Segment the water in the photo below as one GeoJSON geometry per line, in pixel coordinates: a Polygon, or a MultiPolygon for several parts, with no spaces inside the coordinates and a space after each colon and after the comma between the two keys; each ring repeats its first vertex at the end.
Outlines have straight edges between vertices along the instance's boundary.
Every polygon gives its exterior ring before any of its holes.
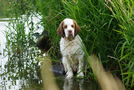
{"type": "MultiPolygon", "coordinates": [[[[28,42],[23,51],[23,54],[22,52],[12,51],[12,45],[15,46],[17,45],[13,43],[12,43],[9,47],[9,52],[6,46],[6,41],[7,43],[6,37],[6,33],[4,33],[10,29],[6,27],[10,24],[10,19],[8,18],[0,18],[0,90],[44,90],[43,81],[41,77],[41,75],[39,63],[37,60],[38,56],[39,57],[37,48],[31,46],[30,49],[28,42]],[[35,53],[36,52],[38,53],[35,53]],[[19,54],[16,54],[17,53],[19,54]]],[[[65,79],[65,75],[59,74],[55,74],[54,77],[49,78],[45,78],[45,81],[48,81],[52,79],[57,82],[56,83],[56,84],[59,89],[60,90],[97,90],[98,86],[96,86],[96,83],[90,82],[86,80],[82,79],[75,79],[69,80],[65,79]]],[[[25,32],[27,36],[30,32],[29,27],[33,27],[32,26],[31,22],[33,22],[33,26],[34,28],[33,32],[35,33],[37,32],[41,34],[41,33],[44,29],[41,25],[41,19],[42,17],[36,14],[36,16],[32,15],[30,16],[32,17],[28,18],[28,21],[26,15],[22,15],[23,19],[23,21],[27,20],[28,22],[25,23],[25,32]]],[[[0,5],[0,17],[5,17],[3,13],[4,10],[1,10],[1,2],[0,5]]],[[[13,38],[10,38],[11,42],[15,42],[13,38]]],[[[14,32],[14,30],[15,29],[11,28],[12,32],[14,32]]],[[[14,50],[16,50],[16,48],[13,49],[14,50]]],[[[6,2],[8,0],[4,1],[6,2]]],[[[57,72],[59,72],[58,69],[57,72]]],[[[11,35],[14,36],[16,35],[11,35]]],[[[50,84],[51,86],[51,83],[50,84]]]]}
{"type": "MultiPolygon", "coordinates": [[[[35,69],[38,69],[39,71],[39,67],[37,62],[33,57],[32,61],[31,58],[27,58],[30,57],[27,55],[31,53],[27,52],[22,55],[20,52],[20,55],[16,55],[14,54],[18,52],[10,52],[6,50],[8,50],[6,46],[7,41],[6,38],[6,33],[4,32],[9,32],[9,28],[7,27],[9,24],[9,18],[1,18],[0,21],[0,90],[16,90],[21,89],[30,88],[30,86],[33,82],[33,84],[37,84],[37,86],[41,85],[41,79],[38,78],[37,73],[35,69]],[[35,71],[35,73],[30,72],[32,71],[35,71]],[[23,58],[20,58],[21,57],[23,58]],[[34,68],[31,68],[32,67],[34,68]]],[[[26,34],[30,33],[29,32],[27,23],[25,24],[26,30],[26,34]]],[[[36,25],[39,19],[35,18],[32,20],[36,21],[34,22],[36,25]]],[[[35,28],[36,30],[36,26],[34,26],[35,28]]],[[[32,47],[29,49],[33,49],[32,47]]],[[[32,56],[32,55],[33,54],[29,55],[32,56]]],[[[23,17],[25,17],[24,15],[23,17]]],[[[12,28],[11,30],[13,30],[12,28]]],[[[39,32],[38,30],[37,32],[39,32]]],[[[11,49],[10,47],[9,49],[11,49]]]]}
{"type": "Polygon", "coordinates": [[[6,32],[4,32],[7,28],[5,27],[9,24],[8,23],[7,21],[4,21],[0,22],[0,55],[1,53],[0,58],[2,59],[3,57],[3,60],[1,60],[0,65],[2,65],[2,68],[5,68],[3,66],[7,60],[7,58],[4,58],[3,53],[4,55],[4,51],[3,51],[5,47],[6,41],[6,39],[4,33],[6,32]]]}
{"type": "MultiPolygon", "coordinates": [[[[5,31],[6,31],[10,30],[7,27],[9,23],[9,18],[2,18],[0,21],[0,59],[0,90],[24,90],[28,89],[33,90],[40,90],[44,88],[42,79],[41,78],[40,68],[39,63],[37,60],[38,56],[39,58],[39,53],[36,47],[30,46],[31,47],[27,46],[30,44],[26,44],[25,48],[22,48],[25,50],[19,52],[19,53],[13,51],[4,51],[7,50],[6,43],[7,42],[6,37],[5,31]],[[37,54],[36,52],[37,50],[37,54]]],[[[69,80],[65,79],[65,76],[60,74],[55,74],[55,76],[51,78],[47,78],[44,80],[50,80],[52,79],[57,82],[56,83],[57,87],[61,90],[98,90],[98,86],[96,83],[82,79],[75,79],[69,80]]],[[[38,24],[40,21],[41,17],[39,16],[38,18],[34,17],[31,20],[31,18],[27,21],[34,21],[34,25],[33,25],[35,30],[32,31],[41,33],[44,28],[38,25],[38,24]]],[[[26,32],[26,36],[29,32],[29,29],[27,23],[25,25],[26,32]]],[[[9,47],[9,50],[13,48],[11,48],[9,47]]],[[[23,16],[24,18],[26,17],[24,16],[23,16]]],[[[13,30],[12,28],[11,30],[13,30]]]]}
{"type": "MultiPolygon", "coordinates": [[[[3,19],[0,19],[1,20],[3,21],[0,21],[0,38],[1,36],[0,41],[0,54],[1,52],[0,59],[0,65],[1,69],[0,67],[0,73],[4,73],[5,69],[5,67],[4,67],[6,63],[8,60],[8,56],[5,56],[6,52],[5,54],[4,50],[6,46],[4,45],[6,45],[6,41],[5,32],[7,29],[8,21],[7,20],[9,19],[5,18],[1,18],[3,19]]],[[[13,89],[12,84],[12,83],[9,79],[8,81],[8,76],[4,77],[0,77],[0,88],[4,90],[5,89],[13,89]]],[[[17,80],[16,82],[16,86],[14,86],[14,89],[18,89],[19,85],[20,86],[18,81],[20,80],[17,80]]]]}

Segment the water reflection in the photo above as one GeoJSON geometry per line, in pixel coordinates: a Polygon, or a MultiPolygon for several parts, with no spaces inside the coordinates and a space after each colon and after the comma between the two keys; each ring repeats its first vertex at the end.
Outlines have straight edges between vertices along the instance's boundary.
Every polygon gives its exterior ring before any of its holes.
{"type": "MultiPolygon", "coordinates": [[[[40,71],[38,64],[37,58],[38,56],[38,52],[36,47],[33,47],[28,45],[29,43],[25,41],[20,46],[20,48],[17,48],[17,44],[21,44],[20,43],[16,42],[15,38],[15,33],[14,29],[18,30],[16,28],[12,29],[8,27],[6,27],[10,24],[8,20],[10,20],[7,18],[4,18],[0,19],[0,90],[16,90],[25,88],[29,88],[32,85],[36,86],[40,86],[41,89],[41,82],[42,84],[39,73],[40,71]],[[8,32],[8,34],[7,36],[5,32],[8,32]],[[18,53],[18,50],[20,50],[22,51],[18,53]],[[13,37],[11,39],[11,33],[13,37]],[[6,38],[10,37],[9,38],[9,39],[6,38]],[[10,46],[7,46],[8,45],[10,46]]],[[[25,39],[20,36],[19,36],[21,43],[22,41],[22,38],[23,40],[25,39]]],[[[20,27],[21,28],[24,26],[20,27]]],[[[27,37],[26,38],[28,41],[27,37]]],[[[35,21],[37,21],[36,19],[35,21]]],[[[25,21],[24,23],[26,23],[25,21]]],[[[21,24],[23,24],[22,22],[21,24]]],[[[20,31],[21,33],[21,30],[20,31]]]]}
{"type": "Polygon", "coordinates": [[[85,79],[69,79],[61,78],[63,79],[58,79],[56,80],[57,82],[58,87],[59,85],[60,90],[100,90],[100,88],[96,82],[89,81],[85,79]]]}
{"type": "Polygon", "coordinates": [[[7,28],[6,27],[8,24],[8,22],[6,21],[2,22],[0,22],[0,54],[1,52],[0,56],[2,57],[4,53],[3,50],[5,47],[6,43],[6,39],[4,33],[5,35],[5,31],[7,28]]]}
{"type": "MultiPolygon", "coordinates": [[[[52,90],[50,89],[46,89],[43,87],[44,81],[47,81],[47,84],[49,84],[51,88],[52,87],[52,83],[48,83],[48,81],[51,81],[52,77],[51,79],[47,77],[48,78],[41,78],[40,68],[41,68],[38,64],[39,61],[37,60],[39,56],[39,53],[37,48],[29,45],[29,37],[30,37],[31,40],[31,36],[28,37],[27,36],[27,35],[23,38],[19,36],[18,39],[18,41],[14,40],[15,36],[19,34],[17,34],[12,32],[12,30],[11,29],[8,33],[13,37],[10,37],[8,40],[10,41],[6,41],[6,37],[8,37],[8,35],[6,36],[4,32],[8,30],[7,25],[9,24],[8,19],[2,19],[2,21],[0,23],[0,37],[1,35],[0,42],[0,83],[0,90],[17,90],[21,89],[23,90],[27,89],[34,90],[39,90],[43,89],[48,90],[52,90]],[[9,43],[8,47],[7,45],[6,47],[6,43],[9,43]],[[17,45],[21,45],[20,46],[18,49],[17,45]],[[22,40],[27,39],[24,41],[22,40]],[[7,50],[6,51],[6,52],[3,51],[7,50]],[[11,35],[10,33],[11,31],[11,35]]],[[[67,80],[62,74],[62,72],[58,75],[53,76],[53,80],[54,79],[56,83],[54,84],[61,90],[98,90],[98,86],[96,83],[90,82],[86,80],[82,79],[77,79],[67,80]]],[[[21,29],[17,32],[23,33],[21,32],[22,28],[27,30],[26,34],[27,33],[28,33],[27,29],[29,28],[23,23],[27,23],[26,22],[22,21],[18,21],[20,22],[16,22],[21,26],[13,29],[21,29]]],[[[57,65],[57,72],[60,72],[57,65]]],[[[33,19],[38,23],[39,20],[33,19]]],[[[37,29],[36,26],[33,26],[34,28],[37,29]]],[[[44,70],[43,68],[41,72],[45,71],[44,70]]],[[[41,75],[44,77],[45,75],[46,74],[41,75]]],[[[27,21],[29,21],[28,23],[30,23],[30,20],[27,21]]],[[[43,67],[46,68],[46,65],[43,67]]],[[[39,24],[35,24],[37,25],[39,24]]],[[[39,30],[41,30],[40,28],[39,30]]]]}
{"type": "MultiPolygon", "coordinates": [[[[65,79],[63,89],[66,90],[85,90],[83,84],[84,86],[84,79],[78,81],[71,79],[65,79]]],[[[90,89],[85,89],[88,90],[90,89]]]]}
{"type": "MultiPolygon", "coordinates": [[[[62,68],[59,64],[57,67],[58,68],[52,68],[56,70],[53,70],[51,69],[53,66],[50,58],[49,57],[45,57],[41,63],[41,72],[42,82],[44,90],[100,90],[100,89],[97,83],[95,82],[88,81],[87,79],[79,79],[74,77],[73,79],[66,79],[65,75],[63,75],[59,72],[63,69],[62,68]],[[53,71],[56,71],[54,74],[53,71]]],[[[56,67],[55,65],[54,67],[56,67]]]]}

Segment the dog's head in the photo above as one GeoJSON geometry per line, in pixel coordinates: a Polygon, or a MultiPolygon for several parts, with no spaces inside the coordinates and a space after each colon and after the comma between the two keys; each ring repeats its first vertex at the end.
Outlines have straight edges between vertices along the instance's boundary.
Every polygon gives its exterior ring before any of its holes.
{"type": "Polygon", "coordinates": [[[68,19],[64,19],[60,24],[57,31],[60,36],[61,34],[61,37],[65,38],[64,37],[68,39],[70,41],[74,39],[76,35],[80,32],[80,29],[78,25],[75,20],[67,18],[68,19]]]}

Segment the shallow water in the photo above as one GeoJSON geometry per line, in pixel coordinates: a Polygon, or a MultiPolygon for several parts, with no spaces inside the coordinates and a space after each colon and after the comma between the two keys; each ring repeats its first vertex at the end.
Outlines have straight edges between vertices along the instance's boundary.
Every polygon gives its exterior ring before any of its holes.
{"type": "MultiPolygon", "coordinates": [[[[41,86],[41,79],[39,79],[37,75],[33,73],[30,72],[33,71],[37,68],[38,68],[39,71],[39,69],[40,68],[36,67],[37,65],[35,59],[31,60],[26,57],[20,59],[21,56],[22,58],[22,55],[13,55],[14,53],[9,55],[8,52],[9,51],[5,51],[6,49],[6,41],[7,43],[6,37],[6,33],[4,32],[8,31],[8,28],[7,27],[9,23],[9,18],[1,18],[0,21],[0,90],[16,90],[28,88],[32,85],[32,83],[36,84],[41,86]],[[30,65],[28,64],[32,64],[31,67],[29,67],[30,65]],[[30,60],[29,61],[29,62],[26,61],[30,60]],[[33,67],[32,69],[30,68],[33,67]]],[[[24,56],[26,56],[25,54],[24,56]]]]}
{"type": "MultiPolygon", "coordinates": [[[[6,42],[5,31],[9,30],[8,29],[7,26],[9,22],[8,23],[8,18],[2,18],[0,21],[0,90],[35,90],[39,90],[43,89],[43,83],[41,77],[40,71],[40,67],[37,60],[36,60],[38,57],[38,55],[35,55],[34,50],[36,48],[32,47],[29,49],[32,49],[27,52],[23,51],[23,53],[18,55],[11,52],[8,54],[10,52],[5,51],[6,49],[6,42]]],[[[54,79],[56,82],[56,84],[60,90],[98,90],[99,87],[98,86],[96,83],[88,81],[84,79],[75,79],[69,80],[65,79],[65,76],[60,74],[56,74],[54,77],[50,78],[46,78],[46,80],[54,79]]],[[[36,18],[32,19],[35,20],[37,24],[39,20],[36,20],[36,18]]]]}

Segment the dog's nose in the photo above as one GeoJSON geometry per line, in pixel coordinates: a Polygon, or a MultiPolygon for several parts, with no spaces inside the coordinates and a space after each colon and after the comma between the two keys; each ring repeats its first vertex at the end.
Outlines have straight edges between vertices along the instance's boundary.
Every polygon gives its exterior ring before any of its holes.
{"type": "Polygon", "coordinates": [[[70,33],[72,33],[72,30],[67,31],[70,33]]]}

